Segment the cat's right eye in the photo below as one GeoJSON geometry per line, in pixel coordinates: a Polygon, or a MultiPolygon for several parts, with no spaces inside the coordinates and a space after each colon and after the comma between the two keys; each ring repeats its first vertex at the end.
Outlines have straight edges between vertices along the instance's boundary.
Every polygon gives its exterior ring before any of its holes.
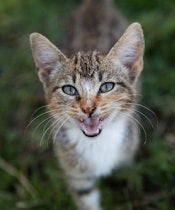
{"type": "Polygon", "coordinates": [[[73,96],[77,96],[78,94],[78,90],[77,92],[76,88],[71,85],[66,85],[62,87],[63,92],[68,95],[73,96]]]}

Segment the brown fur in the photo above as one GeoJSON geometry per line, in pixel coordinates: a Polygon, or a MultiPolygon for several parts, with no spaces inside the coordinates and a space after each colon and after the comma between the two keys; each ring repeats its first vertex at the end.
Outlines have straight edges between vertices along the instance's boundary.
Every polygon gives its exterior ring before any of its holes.
{"type": "Polygon", "coordinates": [[[95,49],[103,53],[107,53],[108,51],[115,43],[120,37],[128,25],[126,19],[122,15],[116,8],[114,10],[114,6],[111,0],[85,0],[74,12],[71,20],[71,24],[69,27],[69,31],[67,37],[63,41],[63,47],[62,45],[63,50],[67,55],[71,55],[77,52],[82,50],[87,51],[94,51],[95,49]]]}
{"type": "Polygon", "coordinates": [[[78,207],[81,210],[100,210],[98,199],[98,192],[94,187],[95,180],[99,176],[105,175],[111,171],[115,164],[119,165],[123,163],[131,160],[137,148],[138,142],[138,127],[133,115],[137,98],[137,81],[143,67],[143,63],[144,41],[143,34],[140,24],[134,22],[114,46],[114,41],[117,41],[119,37],[126,25],[126,22],[119,13],[113,10],[111,1],[107,0],[86,0],[76,11],[73,18],[72,29],[67,40],[68,45],[63,50],[68,53],[65,55],[45,37],[37,33],[33,33],[30,38],[34,58],[38,71],[39,77],[44,86],[45,94],[49,109],[53,118],[52,128],[56,154],[59,158],[66,177],[78,207]],[[105,92],[101,92],[101,87],[107,83],[112,83],[112,89],[105,92]],[[67,85],[70,89],[70,92],[64,92],[67,85]],[[113,158],[115,155],[118,159],[116,164],[113,158]],[[109,162],[109,165],[103,163],[107,158],[109,162]],[[91,143],[91,138],[95,138],[94,143],[91,143]],[[98,155],[102,155],[100,160],[98,162],[98,155]],[[108,139],[109,134],[109,144],[105,144],[108,139]],[[73,52],[73,56],[66,57],[73,52]],[[100,147],[102,151],[98,151],[100,147]],[[73,95],[71,91],[73,88],[73,95]],[[121,140],[122,143],[118,145],[121,140]]]}

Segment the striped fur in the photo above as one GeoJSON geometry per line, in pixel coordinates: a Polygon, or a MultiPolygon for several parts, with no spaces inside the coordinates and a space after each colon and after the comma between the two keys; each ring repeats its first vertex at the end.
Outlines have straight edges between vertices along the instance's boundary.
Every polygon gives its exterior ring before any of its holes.
{"type": "MultiPolygon", "coordinates": [[[[116,44],[112,48],[111,44],[113,40],[104,34],[104,38],[103,42],[108,42],[107,46],[98,45],[100,39],[96,33],[92,37],[88,32],[87,35],[93,39],[96,37],[98,41],[95,45],[87,39],[73,35],[73,43],[68,46],[69,52],[74,51],[76,52],[69,58],[65,55],[46,38],[38,33],[33,33],[30,38],[33,55],[38,71],[39,78],[43,84],[48,105],[53,120],[52,129],[55,153],[58,157],[70,189],[79,210],[100,210],[100,197],[98,189],[96,187],[96,181],[99,177],[108,175],[114,168],[119,166],[132,160],[139,142],[137,119],[134,119],[134,115],[135,104],[137,100],[137,87],[138,79],[143,67],[143,60],[144,42],[143,33],[140,24],[135,23],[130,26],[116,44]],[[93,51],[87,51],[94,46],[103,52],[93,51]],[[75,39],[78,37],[79,41],[77,45],[75,39]],[[81,47],[84,51],[77,52],[81,47]],[[87,43],[91,44],[86,48],[87,43]]],[[[92,6],[92,1],[90,0],[83,3],[79,10],[88,11],[92,6]]],[[[107,11],[111,6],[109,1],[96,1],[96,4],[101,4],[107,11]]],[[[81,28],[78,21],[76,26],[74,24],[76,34],[81,28]]],[[[104,33],[100,31],[99,37],[104,33]]],[[[90,14],[83,13],[85,16],[90,14]]],[[[121,30],[119,26],[119,34],[121,30]]],[[[111,32],[107,31],[108,35],[111,32]]]]}

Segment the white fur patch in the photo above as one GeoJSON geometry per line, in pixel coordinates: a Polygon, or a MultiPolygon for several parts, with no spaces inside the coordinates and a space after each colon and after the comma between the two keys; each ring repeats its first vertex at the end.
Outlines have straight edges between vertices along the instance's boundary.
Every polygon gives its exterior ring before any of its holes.
{"type": "MultiPolygon", "coordinates": [[[[108,125],[104,128],[102,132],[99,136],[90,138],[91,137],[86,137],[82,132],[82,131],[77,128],[73,128],[68,131],[68,135],[72,142],[77,142],[76,152],[79,154],[82,163],[83,161],[86,166],[87,166],[88,170],[86,175],[101,176],[109,174],[113,168],[121,163],[122,161],[123,142],[126,128],[126,123],[127,119],[124,117],[120,117],[120,120],[117,121],[108,125]]],[[[77,171],[71,172],[73,172],[75,176],[78,176],[77,171]]]]}

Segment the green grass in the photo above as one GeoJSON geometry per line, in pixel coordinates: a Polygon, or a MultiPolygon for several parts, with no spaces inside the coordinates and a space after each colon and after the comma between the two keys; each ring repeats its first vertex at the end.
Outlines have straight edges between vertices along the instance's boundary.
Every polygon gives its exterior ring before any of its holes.
{"type": "MultiPolygon", "coordinates": [[[[71,210],[75,209],[74,205],[68,192],[56,159],[53,153],[51,146],[46,138],[41,146],[40,141],[42,137],[42,126],[35,130],[41,119],[37,120],[27,127],[33,117],[43,113],[44,109],[33,112],[45,104],[42,86],[38,80],[31,54],[28,38],[30,33],[36,31],[44,34],[54,42],[59,43],[64,34],[71,12],[75,7],[79,1],[34,0],[27,1],[17,0],[7,0],[0,3],[0,62],[1,66],[0,75],[1,80],[0,85],[1,100],[0,101],[0,209],[5,210],[21,209],[52,210],[60,209],[67,210],[71,210]],[[23,181],[23,175],[28,179],[23,181]]],[[[175,154],[174,150],[175,146],[175,84],[175,39],[175,9],[173,0],[151,0],[153,1],[139,0],[116,0],[121,9],[130,22],[137,21],[141,22],[144,30],[146,42],[145,57],[145,66],[142,78],[143,82],[142,103],[156,113],[158,120],[158,125],[153,128],[149,125],[149,121],[143,118],[143,123],[147,133],[147,137],[143,136],[136,161],[132,166],[123,168],[117,171],[109,178],[102,180],[99,184],[102,190],[102,202],[105,210],[172,210],[175,205],[175,168],[174,164],[175,158],[175,154]]],[[[155,117],[152,114],[145,110],[146,113],[155,126],[156,123],[155,117]]]]}

